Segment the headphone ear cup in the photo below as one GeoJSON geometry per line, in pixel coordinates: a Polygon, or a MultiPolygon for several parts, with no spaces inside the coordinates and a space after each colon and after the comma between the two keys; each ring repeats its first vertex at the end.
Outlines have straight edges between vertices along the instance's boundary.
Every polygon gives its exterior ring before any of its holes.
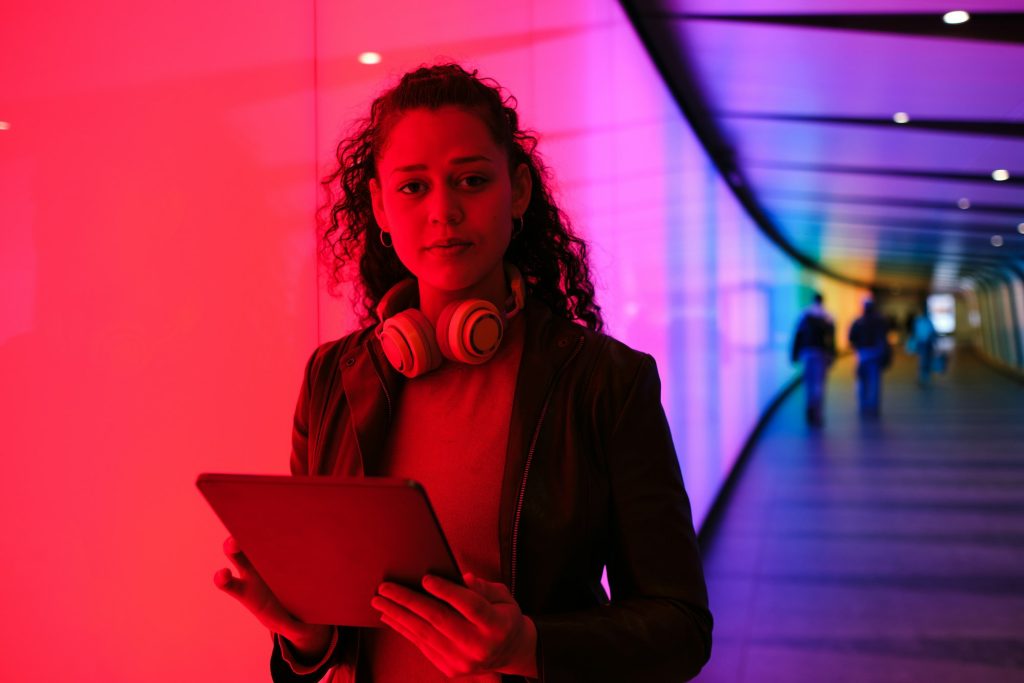
{"type": "Polygon", "coordinates": [[[442,357],[434,334],[434,330],[426,316],[417,309],[408,309],[389,318],[380,324],[377,331],[385,355],[393,367],[407,377],[413,378],[437,368],[442,363],[442,357]]]}
{"type": "Polygon", "coordinates": [[[503,319],[497,308],[488,301],[479,298],[450,304],[443,309],[437,323],[437,345],[442,355],[451,360],[471,364],[482,364],[491,358],[499,348],[503,333],[503,319]]]}

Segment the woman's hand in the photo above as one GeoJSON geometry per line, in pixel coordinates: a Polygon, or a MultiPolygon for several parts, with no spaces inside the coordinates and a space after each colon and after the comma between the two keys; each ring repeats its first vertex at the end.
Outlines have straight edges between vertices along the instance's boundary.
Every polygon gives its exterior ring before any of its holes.
{"type": "Polygon", "coordinates": [[[295,646],[295,650],[305,658],[317,659],[325,653],[333,635],[332,628],[328,626],[307,624],[293,617],[283,606],[273,594],[244,554],[233,537],[228,537],[224,544],[224,552],[234,565],[238,573],[238,577],[233,576],[230,569],[222,568],[215,573],[214,582],[217,587],[234,597],[244,606],[268,629],[283,636],[295,646]]]}
{"type": "Polygon", "coordinates": [[[485,581],[467,573],[464,577],[466,588],[441,578],[428,575],[421,582],[429,596],[392,583],[382,583],[372,605],[381,612],[383,622],[413,643],[441,672],[450,677],[491,672],[536,677],[536,630],[532,621],[524,615],[504,584],[485,581]]]}

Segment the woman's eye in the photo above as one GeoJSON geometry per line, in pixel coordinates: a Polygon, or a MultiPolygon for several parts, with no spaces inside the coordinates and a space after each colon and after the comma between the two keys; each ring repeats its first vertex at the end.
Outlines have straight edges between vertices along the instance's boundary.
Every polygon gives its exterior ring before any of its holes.
{"type": "Polygon", "coordinates": [[[463,177],[460,181],[460,183],[468,187],[474,188],[484,185],[488,180],[486,177],[477,175],[463,177]]]}
{"type": "Polygon", "coordinates": [[[418,181],[412,181],[401,185],[398,189],[399,192],[405,194],[415,194],[423,190],[424,184],[418,181]]]}

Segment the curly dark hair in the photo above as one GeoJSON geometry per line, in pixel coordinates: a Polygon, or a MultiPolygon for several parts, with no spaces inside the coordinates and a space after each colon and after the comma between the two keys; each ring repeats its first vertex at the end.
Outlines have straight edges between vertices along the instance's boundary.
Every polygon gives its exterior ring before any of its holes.
{"type": "Polygon", "coordinates": [[[331,292],[337,292],[339,284],[351,278],[350,267],[357,262],[363,323],[378,323],[375,308],[382,297],[396,282],[412,276],[392,249],[385,248],[379,241],[381,231],[373,214],[368,181],[376,177],[376,159],[395,124],[405,112],[416,108],[435,110],[443,106],[458,106],[480,117],[499,146],[507,152],[510,173],[522,163],[528,167],[533,187],[529,204],[523,216],[523,228],[509,246],[504,258],[522,272],[531,294],[548,305],[556,314],[568,320],[578,320],[593,330],[601,331],[603,323],[590,275],[586,242],[574,234],[567,216],[554,204],[547,183],[547,170],[536,151],[536,137],[529,131],[520,130],[514,96],[503,96],[503,89],[494,80],[481,78],[452,62],[419,68],[404,75],[396,86],[386,91],[374,100],[368,117],[357,122],[353,132],[338,144],[336,155],[339,168],[321,181],[329,197],[322,210],[321,256],[330,272],[331,292]]]}

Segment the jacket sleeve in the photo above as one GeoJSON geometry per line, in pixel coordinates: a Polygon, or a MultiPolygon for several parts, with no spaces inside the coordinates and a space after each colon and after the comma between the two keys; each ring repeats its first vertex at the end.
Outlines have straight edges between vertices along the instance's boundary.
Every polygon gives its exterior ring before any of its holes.
{"type": "Polygon", "coordinates": [[[618,418],[612,421],[607,442],[607,462],[611,491],[611,539],[607,570],[612,595],[610,604],[582,612],[534,617],[538,633],[538,668],[540,679],[549,683],[568,681],[683,681],[695,677],[710,656],[712,617],[708,609],[707,593],[687,496],[660,397],[660,383],[653,358],[645,355],[637,370],[618,418]]]}
{"type": "MultiPolygon", "coordinates": [[[[274,683],[314,683],[321,680],[331,668],[342,663],[352,650],[351,646],[357,636],[352,628],[336,628],[328,651],[320,661],[308,666],[300,663],[286,641],[280,634],[273,633],[273,648],[270,661],[271,676],[274,683]]],[[[294,416],[291,443],[290,468],[292,475],[304,475],[309,473],[308,458],[308,443],[310,428],[309,418],[315,384],[315,376],[318,366],[319,349],[310,358],[306,366],[294,416]]]]}

